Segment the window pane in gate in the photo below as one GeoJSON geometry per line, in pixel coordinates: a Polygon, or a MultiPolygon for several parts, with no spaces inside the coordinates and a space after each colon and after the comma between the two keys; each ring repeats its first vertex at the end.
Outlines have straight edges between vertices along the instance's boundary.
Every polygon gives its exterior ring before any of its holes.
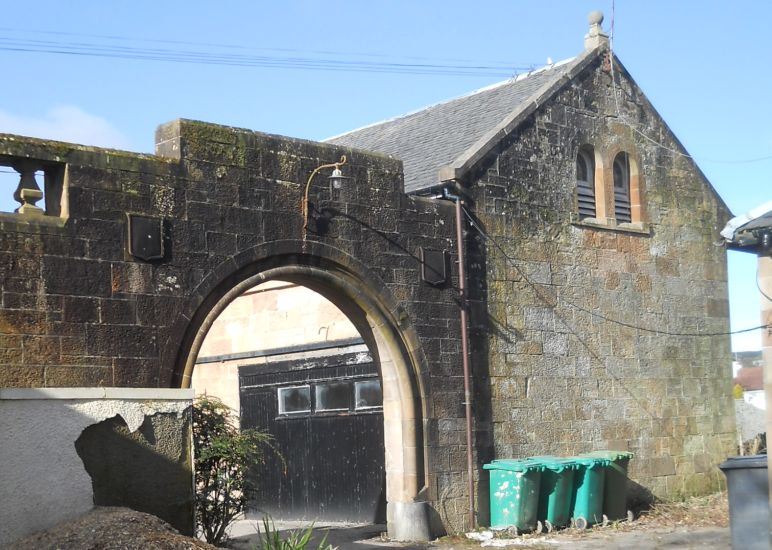
{"type": "Polygon", "coordinates": [[[350,407],[350,387],[348,382],[330,382],[315,385],[316,411],[339,411],[344,410],[348,411],[350,407]]]}
{"type": "Polygon", "coordinates": [[[310,386],[305,385],[303,386],[287,387],[278,389],[279,414],[288,414],[310,412],[311,407],[310,392],[310,386]]]}
{"type": "Polygon", "coordinates": [[[382,395],[380,381],[376,379],[372,380],[362,381],[355,382],[355,401],[357,410],[362,409],[381,407],[382,405],[382,395]]]}

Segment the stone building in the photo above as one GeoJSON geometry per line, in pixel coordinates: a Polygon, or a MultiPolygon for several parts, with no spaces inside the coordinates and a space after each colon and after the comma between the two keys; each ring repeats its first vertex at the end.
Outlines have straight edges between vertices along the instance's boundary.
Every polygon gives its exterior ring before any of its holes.
{"type": "Polygon", "coordinates": [[[191,384],[197,393],[216,396],[237,412],[241,408],[239,392],[239,367],[319,355],[340,354],[367,350],[355,326],[333,303],[308,288],[295,284],[272,281],[249,290],[235,299],[214,322],[202,344],[193,370],[191,384]]]}
{"type": "Polygon", "coordinates": [[[600,28],[601,16],[592,14],[585,52],[575,58],[407,115],[333,138],[329,142],[389,154],[405,161],[405,190],[414,195],[434,195],[447,185],[465,198],[470,215],[467,236],[478,439],[481,453],[488,442],[487,457],[576,453],[594,448],[614,448],[636,453],[631,474],[656,495],[684,495],[716,488],[721,479],[714,466],[730,451],[733,426],[729,366],[728,311],[725,250],[713,244],[730,211],[615,56],[608,51],[608,39],[600,28]]]}
{"type": "Polygon", "coordinates": [[[709,491],[722,484],[716,465],[732,452],[734,434],[728,328],[725,250],[714,243],[730,212],[613,53],[595,15],[580,56],[408,115],[317,143],[183,120],[159,127],[155,156],[0,135],[0,163],[20,171],[19,212],[0,216],[0,345],[0,386],[189,386],[206,336],[220,314],[245,291],[273,281],[307,287],[334,303],[350,320],[370,354],[381,387],[386,511],[390,534],[401,539],[423,539],[440,530],[459,531],[470,524],[470,469],[478,519],[487,520],[487,479],[481,465],[493,458],[572,453],[609,448],[634,451],[629,475],[638,493],[678,496],[709,491]],[[456,225],[458,211],[462,222],[472,391],[472,446],[467,450],[456,225]],[[317,167],[334,164],[353,179],[339,187],[314,179],[317,167]],[[309,214],[300,206],[308,187],[309,214]],[[44,211],[34,205],[44,192],[44,211]]]}

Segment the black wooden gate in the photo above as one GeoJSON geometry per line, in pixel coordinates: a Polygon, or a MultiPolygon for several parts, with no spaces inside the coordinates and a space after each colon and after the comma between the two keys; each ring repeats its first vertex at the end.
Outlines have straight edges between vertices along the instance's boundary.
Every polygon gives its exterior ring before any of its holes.
{"type": "Polygon", "coordinates": [[[278,459],[269,456],[266,465],[255,468],[251,473],[258,485],[258,494],[249,508],[250,516],[270,515],[277,520],[314,520],[380,523],[385,522],[385,482],[382,397],[377,368],[367,351],[307,359],[302,359],[239,367],[241,418],[242,427],[266,430],[274,436],[276,445],[286,461],[286,472],[278,459]]]}

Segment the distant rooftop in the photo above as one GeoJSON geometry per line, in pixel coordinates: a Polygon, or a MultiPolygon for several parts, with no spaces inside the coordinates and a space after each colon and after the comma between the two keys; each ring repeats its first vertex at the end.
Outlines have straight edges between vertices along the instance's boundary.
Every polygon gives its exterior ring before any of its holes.
{"type": "Polygon", "coordinates": [[[755,350],[753,351],[745,351],[733,352],[732,355],[733,360],[741,364],[746,367],[763,366],[764,364],[763,352],[760,350],[755,350]]]}
{"type": "Polygon", "coordinates": [[[746,391],[755,391],[764,389],[763,380],[763,368],[759,367],[741,367],[732,382],[738,384],[746,391]]]}

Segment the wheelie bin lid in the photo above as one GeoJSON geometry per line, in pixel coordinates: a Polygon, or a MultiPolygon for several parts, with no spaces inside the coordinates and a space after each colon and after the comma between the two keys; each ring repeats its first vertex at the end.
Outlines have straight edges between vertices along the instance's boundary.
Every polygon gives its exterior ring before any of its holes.
{"type": "Polygon", "coordinates": [[[610,450],[605,450],[601,451],[596,451],[585,453],[579,456],[586,457],[601,458],[606,459],[613,462],[632,459],[635,455],[631,452],[626,451],[610,450]]]}
{"type": "Polygon", "coordinates": [[[501,470],[524,473],[535,472],[540,472],[544,470],[544,466],[537,462],[527,459],[497,459],[488,464],[484,464],[483,468],[487,470],[501,470]]]}
{"type": "Polygon", "coordinates": [[[576,456],[571,458],[578,466],[583,467],[590,469],[598,467],[608,467],[612,461],[606,458],[590,456],[576,456]]]}
{"type": "Polygon", "coordinates": [[[745,456],[729,457],[726,461],[719,465],[719,467],[722,471],[736,469],[767,468],[768,464],[768,460],[767,455],[747,455],[745,456]]]}
{"type": "Polygon", "coordinates": [[[558,473],[568,470],[573,470],[578,469],[579,466],[574,459],[547,455],[545,456],[538,456],[530,457],[527,459],[541,464],[548,470],[558,473]]]}

